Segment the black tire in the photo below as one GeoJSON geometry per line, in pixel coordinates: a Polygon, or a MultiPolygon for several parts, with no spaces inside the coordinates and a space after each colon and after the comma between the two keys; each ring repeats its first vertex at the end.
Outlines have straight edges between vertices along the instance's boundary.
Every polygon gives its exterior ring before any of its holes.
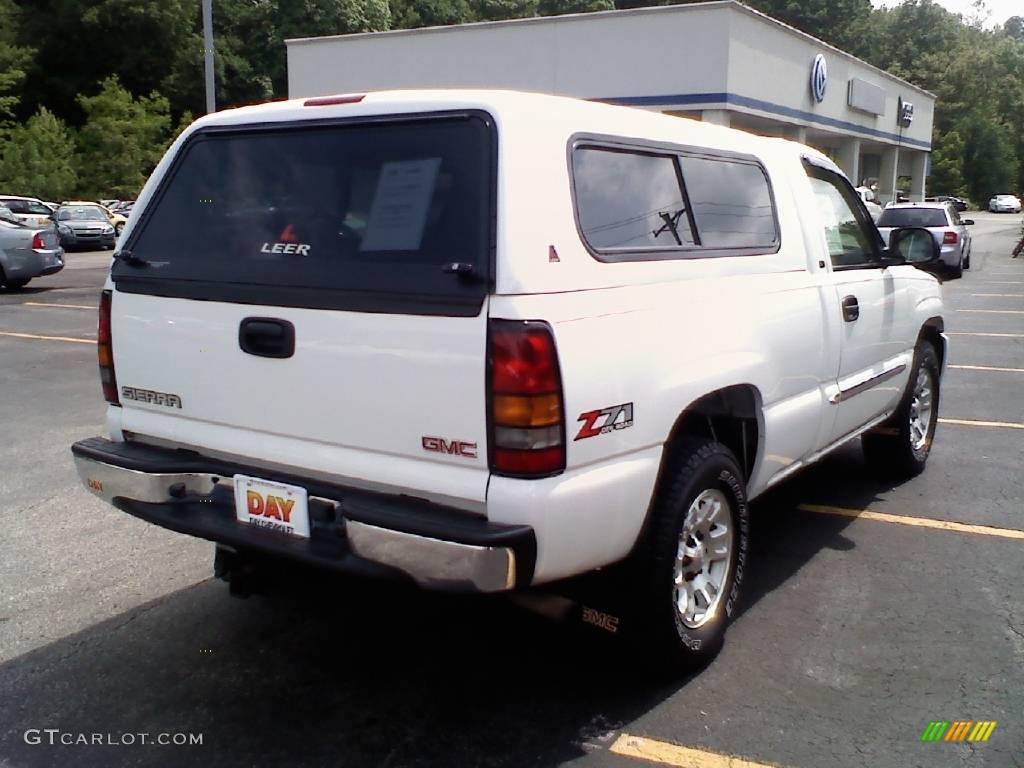
{"type": "Polygon", "coordinates": [[[963,270],[970,270],[970,253],[969,251],[964,260],[962,266],[963,270]]]}
{"type": "MultiPolygon", "coordinates": [[[[30,282],[30,279],[22,279],[20,280],[8,280],[3,283],[7,291],[11,292],[15,292],[19,291],[30,282]]],[[[0,280],[2,280],[2,273],[0,273],[0,280]]]]}
{"type": "MultiPolygon", "coordinates": [[[[637,554],[637,576],[633,586],[634,608],[645,651],[660,668],[680,671],[698,667],[710,661],[721,648],[728,623],[737,607],[749,545],[750,528],[749,513],[743,474],[729,449],[717,442],[696,438],[681,438],[672,448],[652,511],[647,541],[637,554]],[[699,498],[716,491],[729,503],[721,514],[728,517],[732,538],[720,590],[716,591],[711,611],[707,611],[703,621],[688,625],[677,606],[675,583],[675,571],[683,527],[691,508],[699,498]]],[[[703,539],[687,539],[706,555],[711,537],[706,533],[703,539]]],[[[711,574],[710,562],[701,573],[711,574]]]]}
{"type": "Polygon", "coordinates": [[[920,474],[924,468],[931,449],[938,418],[940,399],[940,381],[938,357],[931,343],[923,342],[916,351],[907,388],[895,413],[882,426],[862,435],[862,446],[866,461],[880,474],[887,477],[909,478],[920,474]],[[919,435],[912,430],[912,421],[918,407],[915,403],[915,392],[922,371],[928,376],[931,392],[929,417],[922,444],[919,435]]]}

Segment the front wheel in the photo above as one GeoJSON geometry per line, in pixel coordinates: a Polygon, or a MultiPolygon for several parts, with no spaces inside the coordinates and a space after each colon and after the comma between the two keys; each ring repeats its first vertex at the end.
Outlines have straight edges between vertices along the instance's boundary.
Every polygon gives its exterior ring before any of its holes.
{"type": "Polygon", "coordinates": [[[931,343],[925,342],[916,351],[907,389],[894,415],[877,429],[862,435],[862,446],[866,460],[878,471],[887,476],[912,477],[922,472],[930,452],[937,424],[940,395],[940,371],[937,355],[931,343]]]}
{"type": "Polygon", "coordinates": [[[671,449],[663,485],[656,498],[646,550],[642,551],[635,596],[639,622],[650,650],[673,668],[691,668],[709,661],[721,647],[728,623],[737,606],[749,544],[749,514],[743,475],[733,454],[725,446],[710,440],[683,437],[671,449]]]}

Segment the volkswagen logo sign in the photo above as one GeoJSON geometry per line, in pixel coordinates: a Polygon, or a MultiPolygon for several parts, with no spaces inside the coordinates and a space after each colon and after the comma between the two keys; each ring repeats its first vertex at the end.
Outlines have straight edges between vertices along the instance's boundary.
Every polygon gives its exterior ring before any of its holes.
{"type": "Polygon", "coordinates": [[[827,82],[827,68],[825,59],[823,54],[817,54],[814,60],[811,71],[811,91],[815,102],[820,103],[824,100],[827,82]]]}

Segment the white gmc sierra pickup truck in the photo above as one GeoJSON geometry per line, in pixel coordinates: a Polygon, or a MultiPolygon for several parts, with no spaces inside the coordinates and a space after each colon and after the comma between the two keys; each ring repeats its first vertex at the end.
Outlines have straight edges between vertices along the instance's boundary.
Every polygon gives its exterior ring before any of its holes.
{"type": "Polygon", "coordinates": [[[171,147],[144,188],[122,238],[101,298],[98,352],[109,436],[81,441],[71,448],[84,486],[125,513],[215,543],[224,577],[250,558],[281,558],[338,570],[406,579],[432,589],[513,591],[628,562],[626,590],[652,647],[682,662],[705,659],[719,647],[738,597],[749,546],[748,501],[850,439],[860,437],[868,460],[894,473],[920,473],[931,449],[947,347],[934,239],[926,229],[900,229],[884,244],[855,189],[827,156],[805,146],[660,114],[548,96],[494,91],[426,91],[360,94],[295,100],[219,112],[197,121],[171,147]]]}

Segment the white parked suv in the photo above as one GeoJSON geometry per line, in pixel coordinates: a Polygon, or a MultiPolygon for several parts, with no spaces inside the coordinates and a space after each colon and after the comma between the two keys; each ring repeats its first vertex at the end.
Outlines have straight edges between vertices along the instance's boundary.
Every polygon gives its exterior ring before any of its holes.
{"type": "Polygon", "coordinates": [[[885,245],[851,184],[827,157],[805,146],[649,112],[547,96],[491,91],[421,91],[301,99],[219,112],[197,121],[174,143],[139,196],[102,294],[98,348],[109,435],[76,443],[72,450],[85,487],[132,516],[217,543],[219,573],[230,580],[256,559],[269,557],[403,579],[431,588],[490,592],[522,589],[620,564],[632,622],[669,658],[695,662],[715,652],[735,609],[749,550],[749,500],[859,435],[869,458],[894,474],[922,471],[934,436],[946,344],[940,284],[930,273],[939,251],[927,229],[898,229],[885,245]]]}

